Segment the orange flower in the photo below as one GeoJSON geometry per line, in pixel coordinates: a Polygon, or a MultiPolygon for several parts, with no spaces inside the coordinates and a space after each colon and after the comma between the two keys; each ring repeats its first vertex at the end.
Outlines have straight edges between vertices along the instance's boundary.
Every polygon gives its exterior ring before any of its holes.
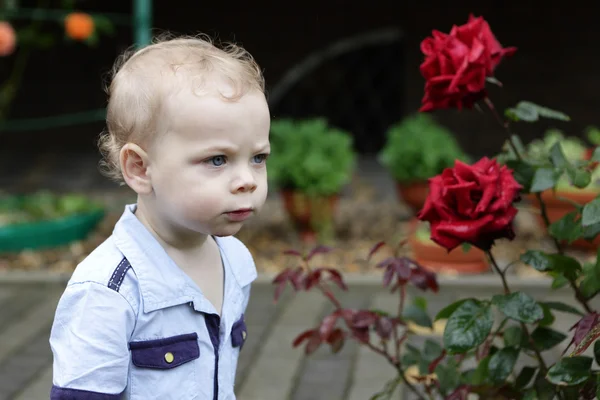
{"type": "Polygon", "coordinates": [[[66,33],[69,37],[73,39],[82,41],[87,39],[91,36],[95,29],[94,22],[92,18],[89,14],[80,12],[69,13],[65,18],[65,27],[66,33]]]}
{"type": "Polygon", "coordinates": [[[0,23],[0,56],[7,56],[13,53],[16,46],[16,37],[15,32],[11,24],[2,20],[0,23]]]}

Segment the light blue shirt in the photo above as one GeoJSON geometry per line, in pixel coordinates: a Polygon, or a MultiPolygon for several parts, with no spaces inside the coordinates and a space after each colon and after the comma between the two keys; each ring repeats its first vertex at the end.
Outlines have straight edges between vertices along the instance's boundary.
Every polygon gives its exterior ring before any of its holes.
{"type": "Polygon", "coordinates": [[[244,314],[250,297],[250,285],[257,275],[253,259],[247,248],[235,237],[216,237],[224,268],[224,296],[221,317],[198,287],[171,259],[157,241],[135,216],[135,205],[128,205],[110,237],[87,257],[75,270],[58,305],[51,333],[50,342],[54,358],[51,400],[70,399],[102,400],[125,399],[138,400],[161,399],[235,400],[234,383],[238,356],[247,335],[244,314]]]}

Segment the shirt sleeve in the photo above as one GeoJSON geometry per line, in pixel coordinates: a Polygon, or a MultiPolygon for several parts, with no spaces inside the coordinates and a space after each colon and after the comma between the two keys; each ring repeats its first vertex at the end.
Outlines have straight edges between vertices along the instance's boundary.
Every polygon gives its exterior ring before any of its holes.
{"type": "Polygon", "coordinates": [[[92,282],[70,284],[66,289],[58,305],[50,337],[50,343],[53,354],[53,384],[50,396],[51,400],[75,400],[79,399],[96,400],[119,400],[127,384],[129,361],[128,341],[135,325],[136,313],[130,304],[120,293],[101,284],[92,282]]]}

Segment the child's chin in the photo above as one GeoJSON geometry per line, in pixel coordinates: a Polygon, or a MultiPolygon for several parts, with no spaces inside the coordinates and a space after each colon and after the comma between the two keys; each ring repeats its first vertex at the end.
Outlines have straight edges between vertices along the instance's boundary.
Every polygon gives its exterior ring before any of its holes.
{"type": "Polygon", "coordinates": [[[231,236],[237,234],[240,230],[243,224],[239,224],[239,226],[232,226],[224,228],[217,230],[212,233],[213,236],[222,237],[231,236]]]}

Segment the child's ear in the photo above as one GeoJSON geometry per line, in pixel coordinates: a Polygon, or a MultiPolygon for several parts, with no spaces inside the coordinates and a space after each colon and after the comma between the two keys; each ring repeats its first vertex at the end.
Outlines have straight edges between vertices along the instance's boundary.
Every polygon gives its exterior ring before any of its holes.
{"type": "Polygon", "coordinates": [[[137,194],[150,194],[152,191],[152,184],[148,173],[149,159],[148,154],[138,145],[131,143],[127,143],[122,148],[120,152],[120,166],[124,179],[128,186],[132,188],[137,194]]]}

